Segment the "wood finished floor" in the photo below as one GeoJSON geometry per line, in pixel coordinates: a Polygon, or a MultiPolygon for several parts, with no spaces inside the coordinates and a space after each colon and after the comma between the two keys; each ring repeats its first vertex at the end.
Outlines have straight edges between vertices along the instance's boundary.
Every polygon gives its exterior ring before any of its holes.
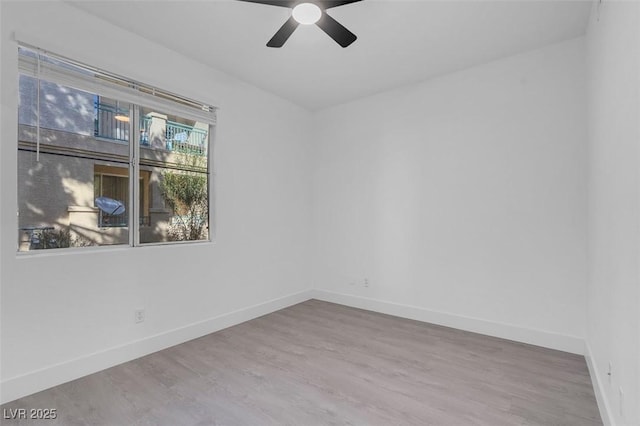
{"type": "Polygon", "coordinates": [[[76,425],[312,425],[344,424],[363,425],[511,425],[602,425],[585,360],[580,356],[314,300],[310,300],[274,313],[6,404],[3,409],[57,408],[58,418],[54,421],[17,421],[3,420],[1,424],[76,425]]]}

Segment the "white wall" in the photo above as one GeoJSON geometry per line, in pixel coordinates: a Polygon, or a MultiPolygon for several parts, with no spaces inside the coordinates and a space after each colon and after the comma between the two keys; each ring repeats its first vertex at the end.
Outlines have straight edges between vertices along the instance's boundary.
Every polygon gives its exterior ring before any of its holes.
{"type": "Polygon", "coordinates": [[[318,297],[556,348],[582,353],[586,302],[586,101],[583,38],[579,38],[329,109],[316,114],[314,198],[315,232],[314,276],[318,297]],[[365,276],[369,281],[368,289],[361,284],[365,276]]]}
{"type": "Polygon", "coordinates": [[[309,277],[311,205],[310,149],[307,137],[311,115],[305,110],[88,15],[60,2],[1,2],[1,7],[1,98],[2,110],[0,155],[1,203],[1,358],[2,401],[6,401],[208,332],[308,297],[309,277]],[[51,51],[221,107],[215,145],[215,216],[217,240],[215,244],[100,250],[71,255],[17,256],[16,184],[17,90],[17,48],[12,35],[14,31],[36,40],[51,51]],[[134,325],[132,312],[140,306],[146,308],[146,322],[134,325]]]}
{"type": "Polygon", "coordinates": [[[597,379],[596,385],[602,414],[607,424],[640,425],[640,275],[639,269],[640,251],[640,149],[640,4],[636,2],[604,2],[594,7],[587,32],[589,108],[589,216],[588,220],[589,250],[588,324],[587,332],[588,356],[592,369],[592,377],[597,379]],[[625,395],[621,415],[619,391],[621,386],[625,395]],[[612,377],[607,376],[608,362],[612,362],[612,377]]]}

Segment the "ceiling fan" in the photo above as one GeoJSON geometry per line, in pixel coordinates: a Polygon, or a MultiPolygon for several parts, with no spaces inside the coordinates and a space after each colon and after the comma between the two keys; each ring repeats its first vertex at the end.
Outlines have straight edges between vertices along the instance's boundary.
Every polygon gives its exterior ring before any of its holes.
{"type": "Polygon", "coordinates": [[[293,12],[291,16],[267,43],[268,47],[278,48],[283,46],[286,41],[300,24],[307,25],[315,24],[340,45],[344,48],[353,43],[358,37],[326,13],[326,10],[332,8],[360,1],[362,0],[247,0],[238,0],[240,1],[291,8],[293,12]]]}

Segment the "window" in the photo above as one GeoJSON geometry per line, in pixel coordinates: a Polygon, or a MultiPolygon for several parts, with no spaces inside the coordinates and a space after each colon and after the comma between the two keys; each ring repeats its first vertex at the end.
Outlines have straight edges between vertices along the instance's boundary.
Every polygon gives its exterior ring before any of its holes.
{"type": "Polygon", "coordinates": [[[123,208],[116,208],[116,210],[122,210],[122,213],[101,209],[96,205],[98,209],[98,227],[128,226],[128,201],[129,195],[128,186],[128,178],[120,176],[99,174],[94,182],[94,190],[98,190],[99,195],[94,199],[107,198],[117,201],[123,208]]]}
{"type": "Polygon", "coordinates": [[[130,122],[123,118],[130,116],[129,109],[120,107],[118,101],[94,96],[94,137],[117,141],[129,141],[130,127],[130,122]]]}
{"type": "MultiPolygon", "coordinates": [[[[127,226],[128,222],[128,216],[129,188],[127,175],[128,171],[126,168],[94,165],[94,207],[98,208],[98,227],[102,228],[104,227],[127,226]],[[103,211],[97,206],[95,206],[95,201],[100,197],[106,197],[117,201],[124,206],[124,212],[115,214],[103,211]]],[[[141,214],[139,221],[140,226],[149,226],[149,188],[150,172],[141,170],[139,182],[139,210],[141,214]]]]}
{"type": "Polygon", "coordinates": [[[19,53],[20,59],[18,133],[18,251],[59,248],[116,245],[137,245],[210,240],[210,133],[215,121],[215,110],[211,107],[56,56],[21,46],[19,53]]]}

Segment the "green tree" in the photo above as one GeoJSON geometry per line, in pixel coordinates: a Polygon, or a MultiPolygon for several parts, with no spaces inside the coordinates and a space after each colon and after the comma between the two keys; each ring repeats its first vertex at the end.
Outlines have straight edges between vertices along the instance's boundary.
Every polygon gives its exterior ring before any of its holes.
{"type": "Polygon", "coordinates": [[[208,179],[206,163],[206,157],[190,154],[179,154],[176,170],[166,169],[161,174],[160,190],[166,204],[173,212],[173,216],[169,230],[169,239],[174,240],[200,240],[206,238],[208,230],[208,179]]]}

